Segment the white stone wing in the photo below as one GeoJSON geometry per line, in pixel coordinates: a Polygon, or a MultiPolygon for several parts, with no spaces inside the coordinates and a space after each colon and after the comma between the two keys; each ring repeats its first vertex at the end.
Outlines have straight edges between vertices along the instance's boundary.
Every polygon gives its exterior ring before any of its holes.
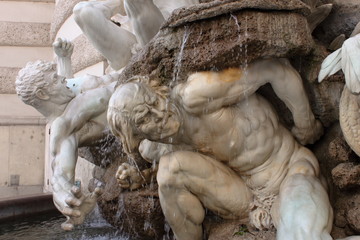
{"type": "Polygon", "coordinates": [[[318,81],[320,82],[327,77],[332,75],[341,70],[341,57],[342,49],[340,48],[331,54],[326,57],[321,65],[321,69],[318,76],[318,81]]]}
{"type": "Polygon", "coordinates": [[[360,34],[357,35],[345,41],[342,47],[341,60],[341,67],[343,72],[345,76],[346,85],[351,92],[354,93],[360,93],[360,34]]]}
{"type": "Polygon", "coordinates": [[[359,34],[345,41],[341,48],[329,55],[323,62],[318,77],[318,81],[321,82],[325,78],[334,74],[338,71],[342,69],[345,76],[345,80],[347,88],[353,93],[360,93],[360,34],[359,34]]]}

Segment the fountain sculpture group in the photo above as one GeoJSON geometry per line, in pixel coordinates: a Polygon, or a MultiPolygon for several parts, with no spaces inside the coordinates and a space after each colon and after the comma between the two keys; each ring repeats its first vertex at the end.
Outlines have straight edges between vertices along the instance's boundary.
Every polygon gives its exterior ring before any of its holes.
{"type": "MultiPolygon", "coordinates": [[[[68,219],[62,226],[67,231],[82,223],[105,191],[98,185],[90,195],[85,195],[73,184],[78,147],[89,146],[111,132],[121,143],[122,149],[130,160],[119,165],[114,177],[123,191],[140,189],[156,178],[161,209],[177,240],[204,239],[203,225],[207,210],[224,219],[245,219],[249,225],[259,230],[277,229],[276,238],[280,240],[297,239],[332,239],[333,213],[328,194],[328,184],[315,155],[303,145],[315,143],[323,134],[323,124],[314,116],[306,88],[300,75],[290,62],[299,65],[301,56],[306,60],[320,58],[320,44],[314,42],[311,33],[330,12],[332,4],[319,5],[316,1],[254,1],[218,0],[212,1],[109,0],[101,1],[81,2],[74,7],[75,20],[93,45],[106,57],[113,71],[101,77],[87,76],[73,79],[70,60],[74,45],[65,40],[57,39],[53,46],[58,58],[57,69],[54,64],[41,61],[30,63],[20,71],[16,83],[17,92],[21,99],[41,112],[51,123],[50,146],[54,176],[52,180],[54,204],[68,219]],[[114,24],[110,19],[117,12],[128,15],[133,33],[114,24]],[[269,101],[277,101],[275,95],[286,105],[291,114],[281,113],[279,118],[279,107],[273,107],[269,101]],[[273,91],[266,87],[262,96],[258,92],[259,88],[269,83],[273,91]],[[152,165],[145,168],[144,160],[152,165]],[[288,116],[294,126],[289,127],[288,116]]],[[[346,82],[340,108],[340,118],[346,141],[356,153],[360,154],[356,118],[359,111],[356,94],[360,92],[359,75],[360,39],[357,35],[344,42],[337,43],[339,49],[325,59],[320,72],[319,81],[343,69],[346,82]]],[[[312,64],[300,73],[311,83],[320,64],[312,64]]],[[[330,122],[320,116],[320,120],[326,125],[330,122]]],[[[346,239],[360,239],[354,236],[346,239]]]]}

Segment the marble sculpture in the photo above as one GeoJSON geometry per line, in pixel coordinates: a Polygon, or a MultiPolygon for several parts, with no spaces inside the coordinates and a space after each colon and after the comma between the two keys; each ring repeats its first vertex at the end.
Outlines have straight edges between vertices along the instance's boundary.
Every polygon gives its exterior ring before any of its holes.
{"type": "MultiPolygon", "coordinates": [[[[231,68],[220,71],[207,71],[192,73],[184,83],[180,83],[171,89],[146,76],[135,76],[114,89],[119,73],[114,73],[100,77],[89,76],[73,79],[70,59],[73,48],[72,44],[59,38],[54,44],[54,49],[58,57],[57,72],[54,64],[41,61],[30,63],[20,71],[16,81],[16,89],[21,99],[41,112],[51,122],[50,149],[54,174],[52,181],[55,205],[68,219],[61,226],[68,231],[81,223],[94,206],[102,191],[99,186],[91,195],[84,195],[74,184],[74,173],[78,147],[89,145],[104,135],[109,127],[113,134],[120,139],[124,150],[130,157],[138,150],[144,159],[154,163],[155,167],[141,171],[127,163],[120,165],[115,177],[123,189],[138,189],[156,174],[159,187],[160,202],[165,217],[178,240],[201,240],[203,236],[202,224],[205,217],[205,207],[225,219],[238,219],[247,218],[254,227],[261,230],[276,227],[278,240],[298,239],[331,240],[330,232],[332,227],[333,214],[328,196],[326,183],[320,172],[319,164],[312,152],[302,145],[313,143],[322,135],[323,127],[313,114],[299,74],[286,58],[275,58],[259,59],[242,68],[231,68]],[[286,104],[295,119],[291,132],[283,126],[271,104],[256,92],[259,87],[269,82],[277,96],[286,104]]],[[[151,40],[174,9],[198,3],[197,0],[170,1],[162,0],[108,0],[99,2],[94,1],[78,3],[74,9],[75,20],[92,43],[105,57],[114,70],[119,70],[127,64],[132,55],[151,40]],[[112,23],[110,18],[119,12],[128,16],[131,26],[129,31],[112,23]]],[[[345,72],[346,84],[343,97],[358,94],[360,90],[358,77],[359,35],[355,35],[324,61],[319,81],[341,69],[345,72]]],[[[358,146],[356,136],[345,136],[348,142],[357,153],[358,146]]],[[[342,124],[343,128],[354,126],[346,119],[342,124]]],[[[357,104],[357,100],[350,103],[344,98],[345,105],[357,104]]],[[[341,115],[348,116],[351,110],[347,109],[341,115]]],[[[326,16],[332,7],[327,6],[326,16]]],[[[346,239],[359,239],[355,236],[346,239]]],[[[343,130],[351,133],[353,129],[343,130]]]]}

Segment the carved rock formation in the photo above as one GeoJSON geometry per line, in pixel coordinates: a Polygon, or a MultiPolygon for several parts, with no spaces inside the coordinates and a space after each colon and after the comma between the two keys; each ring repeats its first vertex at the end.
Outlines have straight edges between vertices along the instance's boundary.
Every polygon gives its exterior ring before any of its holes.
{"type": "Polygon", "coordinates": [[[122,190],[119,186],[114,176],[119,165],[123,162],[127,161],[127,158],[117,158],[107,169],[101,179],[96,179],[106,183],[104,193],[98,201],[99,208],[104,218],[111,224],[116,227],[124,233],[130,235],[131,239],[144,240],[153,240],[162,239],[165,232],[164,227],[165,223],[160,204],[156,185],[151,186],[132,192],[122,190]]]}
{"type": "Polygon", "coordinates": [[[283,57],[304,56],[310,53],[314,46],[305,15],[309,13],[308,7],[299,1],[227,1],[215,1],[181,9],[172,17],[165,24],[157,35],[146,47],[133,57],[121,76],[120,82],[125,81],[134,75],[146,75],[151,74],[152,77],[160,79],[165,82],[180,81],[184,80],[189,73],[197,71],[213,69],[218,70],[230,67],[235,67],[249,63],[257,58],[269,56],[276,57],[283,57]]]}
{"type": "Polygon", "coordinates": [[[349,162],[347,163],[342,163],[340,164],[332,170],[332,175],[334,183],[337,186],[341,189],[348,189],[360,186],[360,165],[356,165],[353,163],[349,162]]]}

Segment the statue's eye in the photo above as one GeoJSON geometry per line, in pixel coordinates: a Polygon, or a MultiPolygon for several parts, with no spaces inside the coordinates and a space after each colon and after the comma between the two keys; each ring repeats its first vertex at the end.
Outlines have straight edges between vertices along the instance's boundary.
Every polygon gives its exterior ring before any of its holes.
{"type": "Polygon", "coordinates": [[[142,123],[146,123],[145,124],[150,122],[150,118],[151,117],[148,116],[144,117],[142,123]]]}

